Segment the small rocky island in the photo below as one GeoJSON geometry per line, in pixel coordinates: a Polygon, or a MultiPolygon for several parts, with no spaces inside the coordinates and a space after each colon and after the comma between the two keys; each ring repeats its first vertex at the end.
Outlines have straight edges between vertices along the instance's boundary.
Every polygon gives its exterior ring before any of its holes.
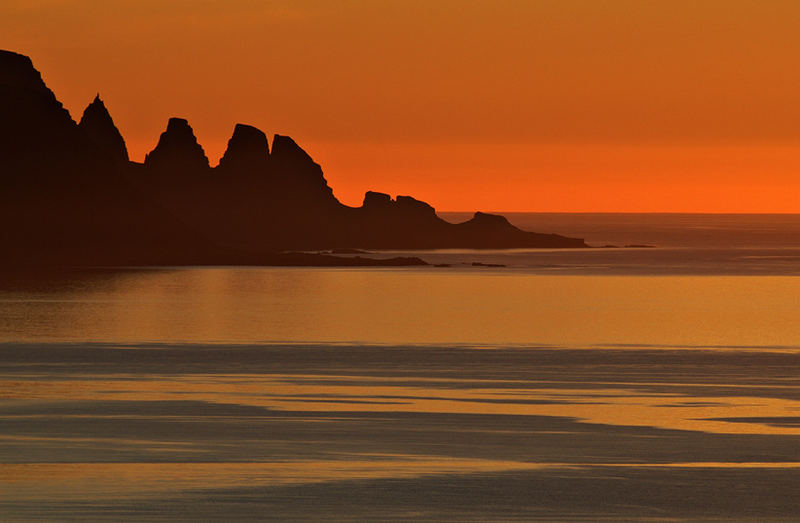
{"type": "Polygon", "coordinates": [[[415,265],[426,263],[418,258],[373,259],[362,256],[336,256],[335,252],[358,252],[362,249],[496,248],[587,248],[584,240],[519,230],[501,216],[476,212],[473,218],[463,223],[450,223],[438,217],[433,207],[413,198],[368,191],[360,208],[340,204],[324,177],[322,169],[292,138],[276,134],[270,144],[264,132],[250,125],[236,124],[220,164],[212,168],[187,119],[170,118],[156,146],[140,164],[130,161],[124,140],[99,95],[88,106],[77,124],[46,84],[27,56],[0,50],[0,210],[4,265],[415,265]],[[303,253],[324,250],[331,254],[303,253]]]}

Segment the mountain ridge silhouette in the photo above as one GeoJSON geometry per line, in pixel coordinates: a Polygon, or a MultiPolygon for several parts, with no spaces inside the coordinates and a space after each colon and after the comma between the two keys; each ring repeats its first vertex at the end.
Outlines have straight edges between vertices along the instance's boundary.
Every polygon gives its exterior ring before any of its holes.
{"type": "Polygon", "coordinates": [[[353,249],[503,248],[520,247],[587,247],[583,240],[519,230],[502,217],[478,212],[470,221],[454,224],[439,218],[431,205],[413,198],[368,191],[361,207],[348,207],[337,200],[320,167],[291,137],[275,134],[270,142],[264,132],[247,124],[236,124],[226,150],[216,167],[211,166],[187,119],[171,117],[155,148],[139,163],[130,161],[124,139],[98,93],[77,124],[45,83],[28,56],[0,50],[0,149],[0,161],[5,167],[0,175],[0,217],[5,225],[0,238],[6,248],[5,263],[32,264],[184,265],[188,264],[261,265],[404,265],[425,263],[417,258],[378,260],[296,252],[353,249]]]}

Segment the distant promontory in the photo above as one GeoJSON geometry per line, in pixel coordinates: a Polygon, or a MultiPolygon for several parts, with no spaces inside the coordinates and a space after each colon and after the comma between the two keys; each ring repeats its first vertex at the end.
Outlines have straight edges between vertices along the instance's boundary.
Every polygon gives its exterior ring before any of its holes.
{"type": "Polygon", "coordinates": [[[386,260],[318,254],[302,254],[297,251],[378,249],[487,248],[564,248],[587,247],[583,240],[519,230],[501,216],[477,212],[469,221],[452,224],[438,217],[433,207],[413,198],[368,191],[360,208],[340,204],[324,177],[322,169],[292,138],[276,134],[270,142],[261,129],[237,123],[219,164],[213,168],[187,120],[171,117],[156,146],[140,164],[130,161],[124,140],[99,95],[87,107],[77,124],[47,86],[27,56],[0,50],[0,215],[2,222],[3,265],[408,265],[425,263],[418,259],[405,257],[386,260]]]}

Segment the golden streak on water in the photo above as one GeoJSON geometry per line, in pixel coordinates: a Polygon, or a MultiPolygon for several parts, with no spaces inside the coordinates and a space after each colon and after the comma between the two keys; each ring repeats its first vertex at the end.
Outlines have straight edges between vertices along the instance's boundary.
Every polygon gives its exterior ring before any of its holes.
{"type": "Polygon", "coordinates": [[[292,460],[272,462],[170,463],[46,463],[0,464],[0,483],[4,498],[25,501],[45,500],[49,501],[146,498],[155,495],[212,489],[253,488],[352,480],[413,478],[430,475],[518,472],[541,470],[575,470],[598,468],[652,469],[657,468],[685,469],[800,469],[800,462],[690,462],[668,463],[601,463],[525,462],[404,455],[354,455],[342,456],[343,460],[292,460]]]}
{"type": "Polygon", "coordinates": [[[603,343],[714,346],[800,346],[800,322],[796,322],[800,278],[788,276],[599,276],[571,275],[551,276],[512,271],[490,272],[379,269],[369,270],[274,268],[212,268],[148,270],[113,273],[73,284],[58,284],[35,291],[0,291],[0,340],[17,341],[201,342],[271,342],[291,341],[411,344],[438,343],[492,344],[552,344],[558,346],[595,346],[603,343]]]}
{"type": "MultiPolygon", "coordinates": [[[[800,410],[800,401],[790,399],[736,395],[687,395],[674,392],[648,392],[644,390],[656,384],[638,383],[636,387],[620,388],[598,384],[596,388],[540,387],[517,387],[498,388],[502,381],[494,381],[495,387],[449,388],[413,385],[386,385],[382,378],[372,378],[376,385],[362,385],[371,379],[360,376],[326,376],[323,384],[319,384],[319,376],[288,375],[196,375],[188,376],[150,375],[145,379],[116,375],[66,379],[0,381],[0,398],[9,401],[122,401],[134,399],[138,401],[202,401],[210,403],[251,406],[280,411],[321,412],[392,412],[544,416],[571,417],[585,422],[609,425],[650,427],[724,434],[799,435],[800,427],[748,422],[747,418],[777,418],[793,416],[800,410]],[[725,421],[721,418],[742,418],[736,422],[725,421]]],[[[103,418],[102,412],[92,417],[103,418]]]]}

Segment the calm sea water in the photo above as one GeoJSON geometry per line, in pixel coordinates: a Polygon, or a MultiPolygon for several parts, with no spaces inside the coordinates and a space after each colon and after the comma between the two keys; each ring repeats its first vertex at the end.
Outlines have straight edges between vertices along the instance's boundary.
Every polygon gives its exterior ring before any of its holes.
{"type": "Polygon", "coordinates": [[[800,216],[670,215],[532,215],[510,215],[520,227],[583,237],[592,245],[649,244],[656,248],[613,248],[560,251],[428,251],[415,254],[442,267],[390,269],[220,268],[97,269],[47,274],[5,274],[0,281],[0,520],[162,520],[399,521],[794,520],[800,510],[796,497],[800,476],[800,216]]]}

